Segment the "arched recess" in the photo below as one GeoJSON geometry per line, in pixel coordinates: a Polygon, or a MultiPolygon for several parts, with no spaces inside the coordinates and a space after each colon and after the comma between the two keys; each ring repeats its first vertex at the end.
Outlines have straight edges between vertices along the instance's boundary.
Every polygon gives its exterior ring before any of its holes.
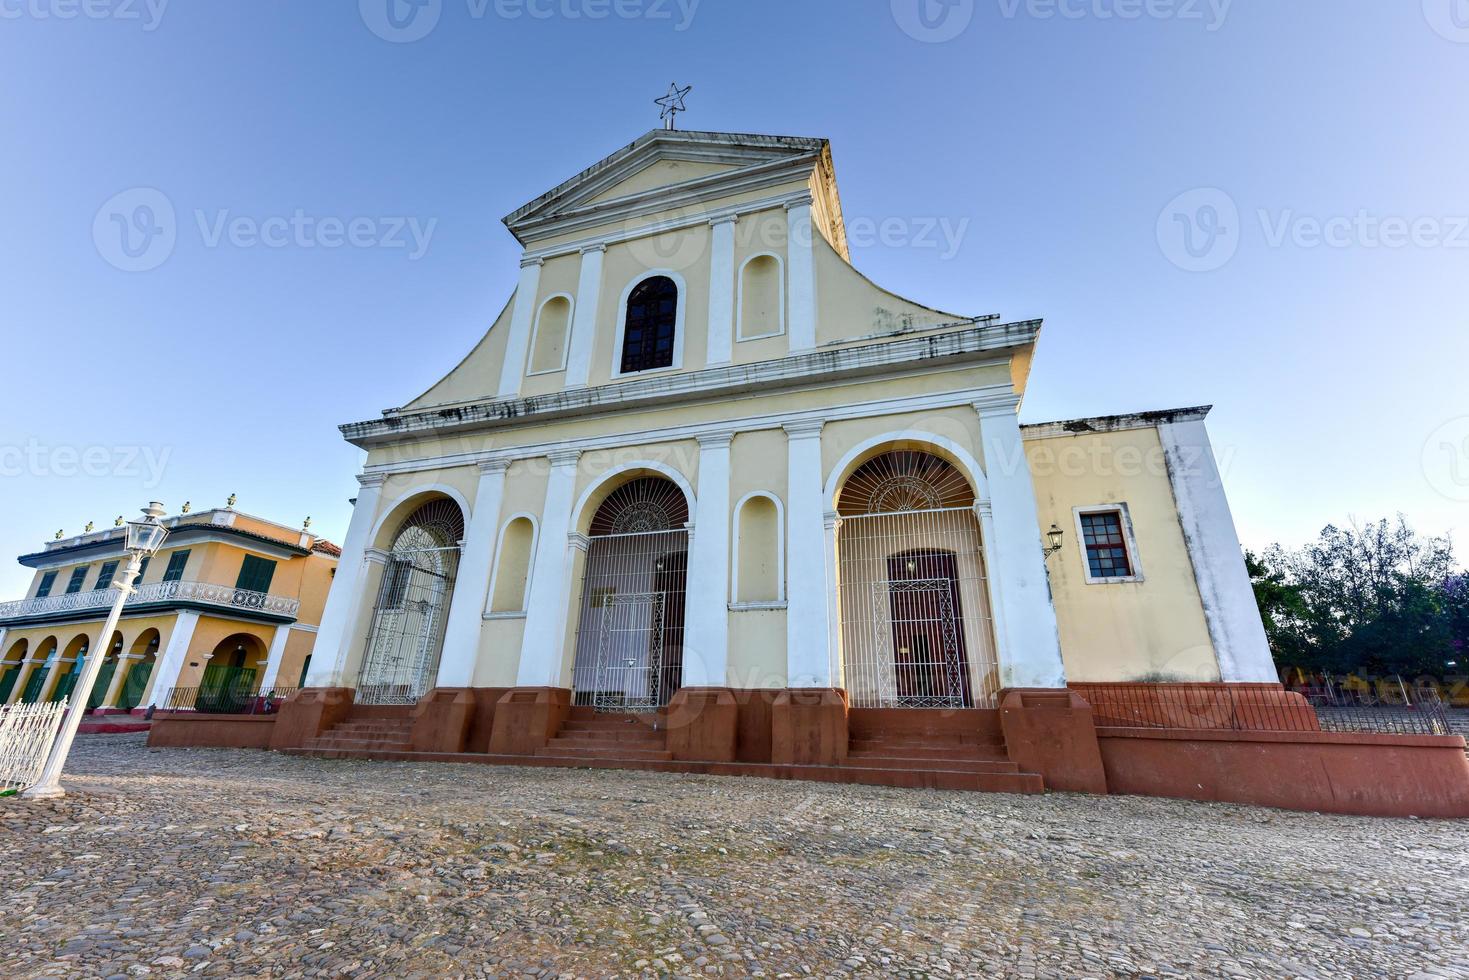
{"type": "Polygon", "coordinates": [[[588,534],[596,509],[614,492],[622,485],[640,477],[657,476],[672,482],[683,494],[690,514],[695,512],[696,500],[692,484],[683,473],[663,462],[644,459],[619,464],[604,472],[585,489],[578,499],[573,511],[576,516],[575,526],[580,534],[588,534]]]}
{"type": "Polygon", "coordinates": [[[757,491],[746,495],[735,504],[733,529],[735,560],[731,575],[731,601],[737,605],[785,602],[786,596],[785,565],[785,525],[783,504],[773,493],[757,491]]]}
{"type": "Polygon", "coordinates": [[[236,633],[222,639],[213,649],[200,680],[194,706],[197,710],[213,713],[234,713],[246,710],[259,685],[268,657],[268,650],[263,640],[250,633],[236,633]]]}
{"type": "Polygon", "coordinates": [[[11,643],[0,662],[0,705],[7,703],[23,669],[22,663],[29,648],[29,642],[25,637],[11,643]]]}
{"type": "Polygon", "coordinates": [[[570,331],[573,320],[574,300],[569,294],[559,293],[547,298],[539,308],[533,330],[526,373],[532,375],[556,373],[565,370],[568,355],[570,331]]]}
{"type": "Polygon", "coordinates": [[[975,511],[976,487],[949,457],[906,441],[872,447],[854,455],[855,465],[837,469],[843,475],[835,490],[839,632],[845,686],[853,708],[955,708],[994,707],[998,690],[998,670],[980,523],[975,511]]]}
{"type": "Polygon", "coordinates": [[[743,341],[778,336],[785,333],[785,277],[783,259],[772,253],[762,253],[751,256],[744,262],[739,271],[739,292],[737,310],[738,340],[743,341]]]}
{"type": "Polygon", "coordinates": [[[575,704],[607,711],[654,711],[665,705],[681,685],[691,495],[668,477],[643,472],[609,485],[604,478],[597,505],[587,517],[586,556],[579,603],[578,628],[572,675],[575,704]]]}
{"type": "Polygon", "coordinates": [[[471,510],[468,500],[458,489],[446,484],[428,484],[416,486],[394,499],[380,514],[369,537],[373,549],[385,551],[391,548],[394,538],[406,520],[420,508],[440,497],[448,498],[457,505],[466,523],[471,510]]]}
{"type": "Polygon", "coordinates": [[[618,325],[615,337],[611,375],[614,379],[655,370],[677,369],[682,366],[685,334],[688,287],[683,275],[672,269],[651,269],[641,274],[626,286],[619,299],[618,325]],[[642,353],[635,358],[633,344],[642,353]],[[637,334],[630,338],[630,328],[637,334]],[[671,291],[663,283],[671,285],[671,291]]]}
{"type": "Polygon", "coordinates": [[[25,685],[19,700],[29,703],[34,703],[39,701],[52,669],[59,658],[60,649],[58,636],[52,635],[44,638],[35,645],[34,652],[30,658],[33,664],[29,673],[25,675],[25,685]]]}
{"type": "Polygon", "coordinates": [[[501,530],[497,546],[495,568],[490,589],[490,614],[523,614],[526,609],[538,535],[538,525],[534,516],[526,513],[511,515],[501,530]]]}
{"type": "Polygon", "coordinates": [[[91,647],[90,637],[85,634],[81,634],[72,638],[65,647],[60,659],[56,661],[50,673],[55,676],[49,680],[50,690],[46,697],[49,702],[58,702],[71,695],[91,647]]]}
{"type": "Polygon", "coordinates": [[[940,435],[920,430],[900,430],[871,437],[860,442],[845,453],[828,475],[823,497],[829,508],[835,509],[842,485],[859,466],[880,453],[895,450],[913,449],[929,452],[952,463],[971,484],[976,502],[989,501],[988,485],[984,470],[972,453],[959,443],[940,435]]]}
{"type": "Polygon", "coordinates": [[[358,703],[412,705],[434,687],[467,519],[467,509],[454,497],[435,492],[419,493],[391,508],[387,517],[399,516],[395,525],[381,526],[375,537],[384,560],[356,690],[358,703]]]}
{"type": "Polygon", "coordinates": [[[87,707],[89,711],[101,706],[115,674],[119,668],[124,647],[124,637],[120,631],[115,631],[104,653],[104,660],[88,697],[87,707]]]}
{"type": "Polygon", "coordinates": [[[158,629],[150,627],[139,634],[129,649],[130,658],[125,660],[119,668],[127,671],[121,686],[116,707],[130,712],[140,705],[156,666],[161,644],[161,635],[158,629]]]}

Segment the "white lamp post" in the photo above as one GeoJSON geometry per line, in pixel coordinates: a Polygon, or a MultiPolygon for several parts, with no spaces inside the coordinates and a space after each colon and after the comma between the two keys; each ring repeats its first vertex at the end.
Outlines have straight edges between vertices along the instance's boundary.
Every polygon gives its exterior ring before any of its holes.
{"type": "Polygon", "coordinates": [[[158,551],[169,531],[158,519],[166,513],[161,503],[155,501],[143,509],[144,519],[127,523],[125,545],[129,558],[120,580],[113,586],[118,593],[97,642],[89,646],[98,653],[85,661],[83,672],[72,693],[72,699],[59,736],[53,747],[39,781],[21,795],[30,799],[46,799],[62,797],[66,794],[59,784],[61,774],[113,634],[116,630],[125,603],[134,590],[133,584],[140,570],[143,559],[158,551]]]}

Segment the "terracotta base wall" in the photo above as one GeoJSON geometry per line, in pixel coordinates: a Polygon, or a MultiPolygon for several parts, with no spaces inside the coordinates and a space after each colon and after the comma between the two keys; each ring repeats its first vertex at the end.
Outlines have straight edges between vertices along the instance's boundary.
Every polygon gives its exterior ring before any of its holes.
{"type": "Polygon", "coordinates": [[[354,708],[355,690],[346,688],[308,688],[300,691],[279,708],[269,747],[276,750],[303,747],[308,739],[316,738],[335,725],[345,721],[354,708]]]}
{"type": "Polygon", "coordinates": [[[1368,816],[1438,818],[1469,818],[1469,765],[1463,738],[1447,736],[1402,736],[1293,732],[1273,733],[1100,728],[1098,739],[1110,792],[1368,816]]]}
{"type": "Polygon", "coordinates": [[[512,689],[505,688],[477,688],[472,690],[475,706],[472,722],[466,735],[464,752],[488,754],[498,702],[512,689]]]}
{"type": "Polygon", "coordinates": [[[421,700],[412,713],[413,722],[410,741],[413,750],[420,752],[457,753],[464,751],[476,711],[476,697],[470,689],[440,689],[432,691],[421,700]]]}
{"type": "Polygon", "coordinates": [[[1009,758],[1024,771],[1041,774],[1047,789],[1105,795],[1109,790],[1091,707],[1076,693],[1064,690],[1009,690],[1001,693],[999,717],[1009,758]]]}
{"type": "Polygon", "coordinates": [[[569,689],[551,688],[517,688],[507,691],[497,702],[492,726],[489,749],[491,754],[506,755],[533,755],[537,749],[542,748],[556,735],[570,712],[572,693],[569,689]]]}
{"type": "Polygon", "coordinates": [[[186,747],[252,749],[264,750],[271,748],[278,715],[250,716],[202,715],[192,712],[156,712],[152,720],[147,741],[149,748],[181,748],[186,747]]]}
{"type": "Polygon", "coordinates": [[[838,689],[790,689],[779,692],[772,706],[772,761],[778,765],[838,766],[846,762],[849,748],[848,705],[845,691],[838,689]]]}
{"type": "Polygon", "coordinates": [[[739,708],[733,690],[721,688],[684,688],[675,693],[666,711],[667,747],[674,760],[687,761],[733,762],[737,757],[737,744],[739,708]]]}

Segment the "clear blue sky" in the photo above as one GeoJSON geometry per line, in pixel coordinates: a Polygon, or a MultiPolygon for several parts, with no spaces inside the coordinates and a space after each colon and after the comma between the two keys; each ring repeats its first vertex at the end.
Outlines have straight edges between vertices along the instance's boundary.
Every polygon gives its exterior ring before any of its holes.
{"type": "MultiPolygon", "coordinates": [[[[1326,523],[1403,511],[1422,531],[1457,531],[1469,554],[1469,412],[1466,302],[1469,131],[1459,103],[1469,87],[1469,10],[1454,19],[1450,0],[1155,0],[1151,17],[1141,0],[1059,0],[1012,0],[930,0],[928,28],[906,0],[544,0],[429,0],[434,29],[413,43],[386,41],[385,0],[172,0],[87,0],[0,0],[0,119],[5,135],[0,193],[0,308],[6,373],[0,422],[0,556],[35,550],[55,532],[129,513],[151,497],[202,509],[238,492],[242,510],[295,523],[310,514],[320,532],[341,540],[361,459],[334,428],[409,400],[458,361],[501,309],[515,284],[517,247],[498,218],[658,123],[653,100],[674,80],[695,85],[682,128],[830,137],[849,220],[968,223],[956,254],[903,241],[854,247],[855,264],[885,286],[944,309],[1048,321],[1023,414],[1026,421],[1205,403],[1245,543],[1302,543],[1326,523]],[[300,211],[311,217],[436,220],[426,253],[414,261],[407,249],[210,243],[220,214],[259,221],[300,211]],[[172,253],[151,272],[121,272],[104,211],[114,194],[155,187],[178,214],[172,253]],[[1384,248],[1369,225],[1344,229],[1341,247],[1314,244],[1308,220],[1421,219],[1414,243],[1384,248]],[[124,369],[130,356],[154,360],[146,382],[133,387],[124,369]]],[[[0,597],[19,595],[28,574],[4,559],[0,597]]]]}

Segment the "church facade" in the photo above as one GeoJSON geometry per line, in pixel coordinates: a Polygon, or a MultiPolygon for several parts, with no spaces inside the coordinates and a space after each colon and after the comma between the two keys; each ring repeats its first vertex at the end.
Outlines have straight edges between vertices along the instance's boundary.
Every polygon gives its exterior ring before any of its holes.
{"type": "Polygon", "coordinates": [[[296,751],[678,768],[984,789],[1108,791],[1099,704],[1162,704],[1150,691],[1202,690],[1216,708],[1245,693],[1276,710],[1297,708],[1278,684],[1200,407],[1024,426],[1018,421],[1042,323],[941,312],[881,289],[851,266],[829,144],[821,139],[654,130],[511,214],[504,222],[524,248],[516,292],[479,344],[426,393],[376,419],[343,426],[344,437],[369,455],[303,693],[283,709],[271,744],[296,751]]]}

